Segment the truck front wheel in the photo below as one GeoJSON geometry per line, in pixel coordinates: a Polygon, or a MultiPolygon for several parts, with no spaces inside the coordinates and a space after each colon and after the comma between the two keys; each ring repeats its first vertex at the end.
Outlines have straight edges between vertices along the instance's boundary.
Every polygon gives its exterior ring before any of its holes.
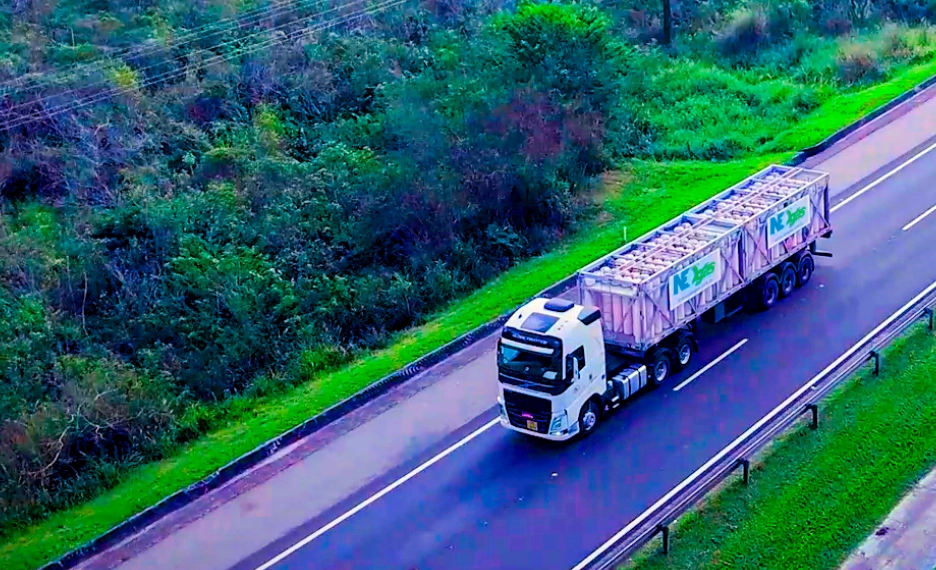
{"type": "Polygon", "coordinates": [[[654,387],[662,385],[668,378],[671,372],[673,359],[671,351],[667,349],[660,349],[655,352],[650,361],[650,368],[649,373],[651,377],[654,387]]]}
{"type": "Polygon", "coordinates": [[[598,407],[593,400],[588,400],[583,406],[580,411],[579,418],[580,433],[583,438],[594,431],[599,422],[600,417],[598,407]]]}

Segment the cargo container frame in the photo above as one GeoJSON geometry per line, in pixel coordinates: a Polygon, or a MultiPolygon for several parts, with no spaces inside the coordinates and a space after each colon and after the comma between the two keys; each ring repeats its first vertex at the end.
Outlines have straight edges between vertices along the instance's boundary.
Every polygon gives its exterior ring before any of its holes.
{"type": "MultiPolygon", "coordinates": [[[[814,253],[816,239],[830,237],[832,233],[829,202],[828,173],[803,168],[772,165],[754,173],[689,210],[680,214],[589,264],[577,272],[576,282],[579,304],[585,304],[585,279],[592,279],[601,285],[600,292],[620,295],[632,299],[629,311],[642,310],[637,301],[649,302],[654,313],[667,321],[658,334],[644,334],[642,340],[622,341],[620,335],[606,329],[606,342],[622,354],[644,359],[649,351],[683,329],[695,332],[699,319],[709,312],[713,311],[789,260],[798,259],[807,248],[814,253]],[[694,223],[690,231],[716,227],[723,230],[720,235],[638,282],[596,273],[607,262],[639,247],[652,238],[664,236],[688,220],[694,223]],[[770,205],[731,225],[727,221],[704,217],[703,213],[721,203],[733,193],[779,171],[781,180],[796,179],[800,176],[812,176],[801,187],[770,205]],[[671,276],[715,252],[720,251],[720,261],[727,268],[718,281],[734,278],[735,282],[706,301],[706,292],[713,288],[708,285],[674,308],[663,308],[669,286],[668,281],[671,276]],[[807,197],[810,205],[810,218],[807,225],[770,246],[769,238],[762,240],[758,233],[764,232],[770,218],[807,197]],[[789,240],[808,228],[802,242],[788,247],[789,240]],[[684,318],[676,318],[676,309],[686,307],[684,318]],[[737,266],[728,256],[737,251],[737,266]],[[763,263],[755,264],[758,255],[763,259],[763,263]]],[[[768,191],[748,195],[734,206],[741,206],[768,191]]],[[[663,251],[664,246],[658,246],[655,251],[663,251]]]]}

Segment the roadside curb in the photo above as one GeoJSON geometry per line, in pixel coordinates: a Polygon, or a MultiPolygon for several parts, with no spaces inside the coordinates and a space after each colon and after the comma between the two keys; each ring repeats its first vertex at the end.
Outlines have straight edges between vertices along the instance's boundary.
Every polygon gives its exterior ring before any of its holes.
{"type": "MultiPolygon", "coordinates": [[[[322,429],[480,340],[503,326],[515,309],[528,301],[538,297],[559,295],[574,284],[574,274],[563,279],[517,305],[511,310],[476,328],[370,385],[344,400],[232,461],[205,478],[177,492],[119,524],[80,547],[45,565],[39,570],[69,570],[145,529],[152,524],[233,480],[282,449],[322,429]]],[[[796,167],[810,158],[820,154],[859,129],[911,99],[936,83],[935,75],[831,135],[816,145],[800,151],[785,164],[796,167]]]]}

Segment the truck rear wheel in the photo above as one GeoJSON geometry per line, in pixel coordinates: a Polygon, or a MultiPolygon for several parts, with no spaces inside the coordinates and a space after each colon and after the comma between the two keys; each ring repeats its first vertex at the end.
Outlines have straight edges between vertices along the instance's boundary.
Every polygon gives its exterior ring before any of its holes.
{"type": "Polygon", "coordinates": [[[792,263],[786,262],[782,266],[779,272],[780,296],[781,299],[789,296],[797,285],[798,277],[796,269],[792,263]]]}
{"type": "Polygon", "coordinates": [[[806,252],[800,258],[797,265],[797,286],[801,287],[808,283],[814,271],[814,261],[813,257],[810,253],[806,252]]]}
{"type": "Polygon", "coordinates": [[[653,355],[650,360],[650,368],[649,372],[654,388],[662,385],[668,378],[672,369],[672,364],[673,360],[671,351],[667,349],[658,349],[653,355]]]}

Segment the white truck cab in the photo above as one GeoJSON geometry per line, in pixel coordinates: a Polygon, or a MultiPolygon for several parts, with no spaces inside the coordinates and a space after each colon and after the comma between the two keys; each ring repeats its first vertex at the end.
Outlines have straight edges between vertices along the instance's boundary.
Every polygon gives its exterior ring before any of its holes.
{"type": "Polygon", "coordinates": [[[505,325],[497,350],[501,426],[523,433],[534,433],[541,437],[562,441],[593,430],[606,407],[616,405],[647,384],[647,368],[642,365],[630,365],[622,358],[608,358],[598,308],[578,305],[565,299],[537,298],[513,314],[505,325]],[[618,369],[607,370],[609,362],[616,362],[618,369]]]}

